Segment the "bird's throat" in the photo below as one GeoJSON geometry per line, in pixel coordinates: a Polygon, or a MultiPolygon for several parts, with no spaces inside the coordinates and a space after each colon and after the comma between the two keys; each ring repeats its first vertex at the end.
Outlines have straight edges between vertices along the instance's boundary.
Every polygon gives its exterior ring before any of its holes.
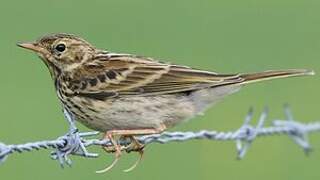
{"type": "Polygon", "coordinates": [[[53,79],[54,79],[60,76],[60,75],[62,71],[61,69],[52,62],[49,60],[41,56],[39,56],[40,58],[44,63],[47,67],[49,71],[52,78],[53,79]]]}

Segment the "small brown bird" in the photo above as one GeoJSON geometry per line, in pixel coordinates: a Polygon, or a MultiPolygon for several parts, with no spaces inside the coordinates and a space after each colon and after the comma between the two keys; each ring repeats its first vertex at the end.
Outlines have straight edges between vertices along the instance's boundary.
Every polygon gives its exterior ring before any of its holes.
{"type": "Polygon", "coordinates": [[[48,68],[54,82],[57,94],[64,108],[69,112],[80,122],[89,128],[105,133],[104,138],[109,138],[115,147],[111,149],[107,147],[106,151],[115,151],[116,158],[110,166],[101,172],[107,171],[115,165],[120,156],[123,147],[117,144],[117,138],[128,137],[132,140],[131,148],[138,150],[142,153],[143,146],[135,139],[135,135],[159,133],[189,119],[202,112],[211,105],[224,97],[237,91],[244,85],[255,82],[271,79],[295,76],[312,75],[313,71],[297,69],[270,71],[255,73],[231,74],[220,74],[213,72],[195,69],[189,67],[160,62],[150,58],[127,54],[118,54],[96,48],[84,40],[76,36],[68,34],[53,34],[45,36],[34,42],[17,44],[19,46],[36,52],[48,68]]]}

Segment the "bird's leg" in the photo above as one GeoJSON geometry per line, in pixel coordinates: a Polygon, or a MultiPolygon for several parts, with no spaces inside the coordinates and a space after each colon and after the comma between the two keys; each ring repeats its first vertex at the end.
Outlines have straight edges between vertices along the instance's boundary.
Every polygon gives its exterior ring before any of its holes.
{"type": "Polygon", "coordinates": [[[131,135],[127,135],[123,137],[131,139],[130,140],[130,144],[128,144],[125,148],[124,146],[124,150],[128,153],[133,152],[131,151],[138,152],[139,152],[143,150],[145,145],[139,142],[137,138],[135,136],[131,135]]]}
{"type": "MultiPolygon", "coordinates": [[[[139,142],[134,135],[156,134],[163,132],[166,128],[166,127],[167,126],[163,125],[158,128],[139,129],[129,130],[116,130],[108,131],[115,135],[119,135],[122,137],[129,137],[131,141],[130,144],[125,147],[122,147],[118,145],[116,148],[118,147],[118,150],[122,151],[123,150],[127,150],[125,151],[130,152],[134,151],[139,153],[140,155],[139,159],[129,168],[123,171],[125,172],[129,172],[136,168],[143,156],[144,150],[144,145],[139,142]]],[[[118,152],[116,151],[115,151],[116,153],[118,152]]]]}
{"type": "Polygon", "coordinates": [[[115,152],[115,158],[111,164],[107,167],[101,170],[96,171],[96,173],[104,173],[108,171],[114,167],[117,163],[120,158],[122,149],[121,148],[121,144],[120,146],[115,138],[116,134],[114,134],[111,130],[110,132],[106,132],[103,138],[103,139],[107,139],[111,141],[112,146],[110,147],[103,146],[103,149],[107,152],[115,152]]]}
{"type": "Polygon", "coordinates": [[[124,130],[113,130],[106,132],[104,137],[103,138],[103,139],[107,139],[111,141],[112,146],[110,147],[103,147],[106,152],[115,152],[115,158],[113,162],[109,166],[102,170],[96,171],[98,173],[103,173],[108,171],[113,168],[118,161],[121,155],[121,150],[125,150],[128,152],[134,151],[139,152],[140,156],[140,157],[134,164],[134,165],[123,171],[128,172],[134,169],[139,163],[142,158],[144,145],[139,142],[134,136],[135,135],[153,134],[157,134],[163,132],[166,128],[164,125],[159,128],[148,129],[144,129],[124,130]],[[130,144],[125,147],[123,147],[119,144],[117,140],[124,137],[129,137],[131,140],[130,144]]]}
{"type": "MultiPolygon", "coordinates": [[[[124,137],[129,137],[131,141],[130,144],[125,147],[123,147],[119,146],[121,150],[125,150],[128,152],[134,151],[138,151],[139,152],[142,148],[143,150],[144,145],[139,142],[134,136],[137,135],[156,134],[158,134],[162,132],[166,129],[166,126],[163,125],[158,128],[150,128],[142,129],[124,130],[112,130],[107,132],[107,134],[113,134],[114,136],[117,135],[121,138],[124,137]]],[[[115,146],[111,147],[108,147],[107,152],[115,152],[115,146]]],[[[111,140],[110,138],[105,136],[105,138],[107,138],[111,140]]]]}
{"type": "Polygon", "coordinates": [[[131,139],[131,143],[126,148],[126,150],[129,154],[132,151],[138,152],[139,154],[140,155],[138,160],[136,160],[136,161],[132,166],[127,169],[124,170],[124,172],[129,172],[136,168],[139,163],[141,162],[144,152],[144,146],[145,148],[144,144],[140,143],[135,136],[127,136],[131,139]]]}

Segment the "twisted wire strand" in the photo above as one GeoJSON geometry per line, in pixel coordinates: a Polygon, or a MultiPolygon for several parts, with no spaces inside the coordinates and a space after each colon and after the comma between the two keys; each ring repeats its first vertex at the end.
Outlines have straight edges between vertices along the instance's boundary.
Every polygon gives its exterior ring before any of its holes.
{"type": "MultiPolygon", "coordinates": [[[[307,153],[311,151],[311,146],[308,140],[308,133],[320,131],[320,121],[316,121],[308,123],[303,123],[294,121],[292,114],[288,106],[285,107],[286,120],[274,120],[271,126],[267,127],[264,127],[268,112],[267,109],[262,113],[256,126],[250,125],[253,115],[252,108],[245,118],[244,123],[238,130],[225,132],[204,130],[197,132],[166,132],[159,134],[148,135],[137,137],[138,141],[143,144],[159,143],[163,144],[171,142],[181,142],[196,139],[202,139],[222,141],[235,141],[239,159],[243,158],[254,140],[258,137],[277,135],[287,135],[292,138],[294,142],[298,145],[307,153]]],[[[0,163],[3,163],[9,155],[16,152],[20,153],[30,151],[44,149],[51,149],[55,150],[51,154],[52,158],[59,161],[60,164],[63,168],[64,164],[71,165],[73,161],[68,157],[71,155],[77,155],[90,158],[94,158],[98,157],[98,154],[88,152],[85,148],[93,145],[104,146],[111,146],[111,142],[108,140],[101,140],[88,137],[97,135],[99,132],[85,132],[81,133],[77,132],[72,132],[53,140],[46,140],[42,141],[25,143],[26,144],[7,145],[3,143],[0,143],[0,163]]],[[[126,139],[119,142],[122,145],[126,145],[130,143],[126,139]]]]}

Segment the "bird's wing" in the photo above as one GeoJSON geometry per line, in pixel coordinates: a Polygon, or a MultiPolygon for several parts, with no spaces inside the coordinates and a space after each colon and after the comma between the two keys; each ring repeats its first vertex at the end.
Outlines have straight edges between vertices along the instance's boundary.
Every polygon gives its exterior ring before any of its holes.
{"type": "Polygon", "coordinates": [[[117,54],[104,57],[99,57],[83,66],[74,74],[73,83],[76,87],[75,90],[80,94],[92,97],[99,96],[100,98],[113,96],[136,95],[157,95],[184,92],[188,92],[208,87],[218,86],[226,84],[231,84],[241,82],[244,80],[237,74],[225,75],[221,75],[212,72],[193,69],[185,66],[181,66],[158,62],[148,58],[144,58],[131,55],[123,55],[117,54]]]}

